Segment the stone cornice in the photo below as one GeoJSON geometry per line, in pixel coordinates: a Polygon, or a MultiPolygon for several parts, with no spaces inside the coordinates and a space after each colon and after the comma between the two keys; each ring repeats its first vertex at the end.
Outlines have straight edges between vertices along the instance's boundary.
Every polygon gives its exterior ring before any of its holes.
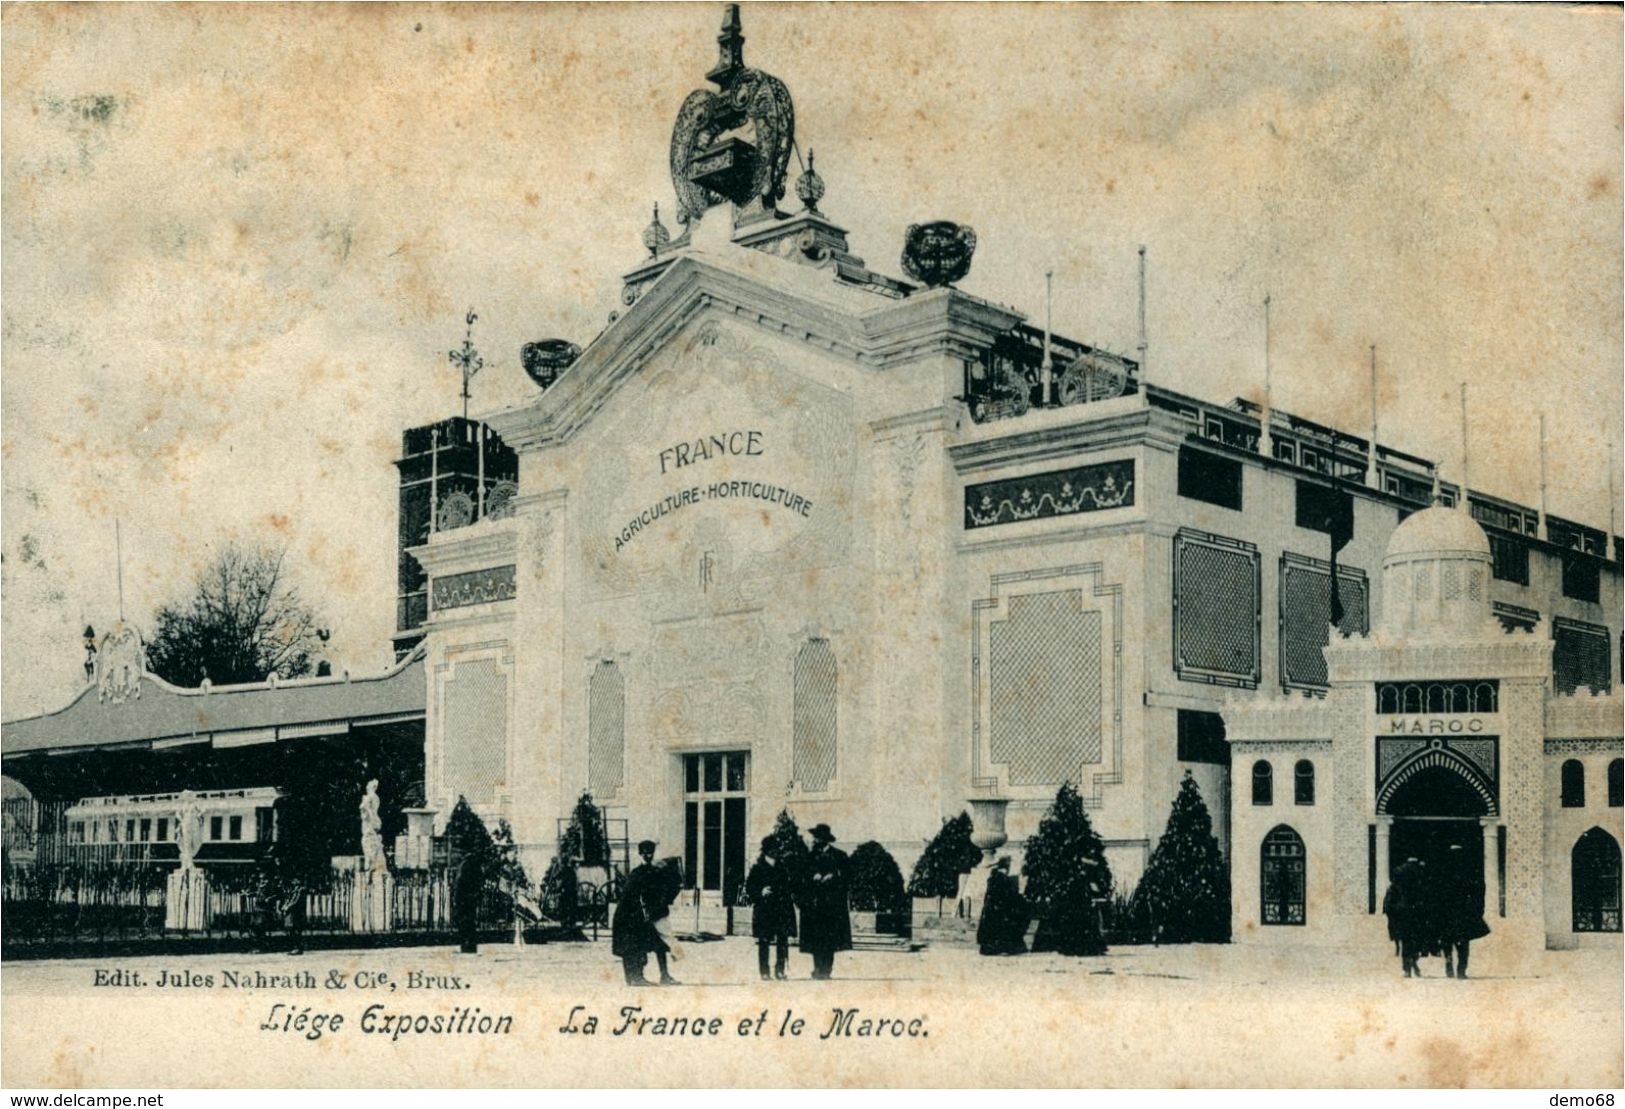
{"type": "Polygon", "coordinates": [[[1080,453],[1147,444],[1163,437],[1164,431],[1151,410],[1141,406],[1133,396],[1121,400],[1049,410],[1041,414],[1048,422],[1036,423],[1033,413],[1021,421],[1011,421],[1008,433],[998,435],[999,424],[981,425],[977,430],[993,427],[995,433],[967,439],[948,448],[958,473],[970,474],[999,467],[1061,459],[1075,460],[1080,453]],[[1106,406],[1122,404],[1123,410],[1113,411],[1106,406]]]}
{"type": "Polygon", "coordinates": [[[1552,696],[1547,699],[1545,707],[1545,732],[1547,736],[1577,738],[1596,737],[1616,740],[1625,734],[1625,702],[1619,691],[1606,694],[1577,693],[1569,696],[1552,696]]]}
{"type": "Polygon", "coordinates": [[[1551,673],[1552,641],[1524,633],[1504,633],[1497,631],[1482,637],[1443,637],[1436,639],[1413,637],[1391,642],[1375,636],[1347,637],[1334,633],[1325,652],[1330,684],[1367,683],[1385,680],[1436,680],[1482,678],[1548,680],[1551,673]]]}
{"type": "Polygon", "coordinates": [[[508,445],[522,452],[565,442],[578,432],[626,379],[700,311],[713,309],[764,330],[879,372],[931,356],[973,357],[1025,317],[951,289],[928,290],[895,302],[878,297],[874,309],[850,313],[697,256],[679,258],[661,273],[625,314],[610,325],[552,387],[529,402],[481,416],[508,445]]]}
{"type": "Polygon", "coordinates": [[[1223,713],[1227,741],[1234,743],[1261,741],[1330,741],[1332,737],[1332,715],[1327,700],[1300,696],[1270,696],[1261,694],[1249,697],[1229,697],[1224,704],[1223,713]]]}
{"type": "Polygon", "coordinates": [[[489,519],[466,527],[432,534],[428,543],[410,548],[407,552],[415,558],[430,577],[438,577],[465,571],[482,569],[514,558],[518,546],[517,530],[513,517],[494,520],[489,519]]]}

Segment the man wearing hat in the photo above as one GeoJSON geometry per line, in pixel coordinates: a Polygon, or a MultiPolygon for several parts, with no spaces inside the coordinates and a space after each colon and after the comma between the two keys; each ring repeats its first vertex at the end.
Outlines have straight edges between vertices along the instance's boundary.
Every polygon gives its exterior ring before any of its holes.
{"type": "Polygon", "coordinates": [[[777,859],[780,851],[774,836],[770,835],[761,841],[759,858],[752,866],[746,880],[746,893],[752,909],[752,932],[757,942],[759,970],[762,980],[769,980],[769,947],[777,946],[772,976],[780,981],[786,979],[789,939],[797,934],[796,920],[791,878],[787,864],[777,859]]]}
{"type": "Polygon", "coordinates": [[[801,894],[800,949],[813,956],[813,979],[831,978],[835,953],[853,948],[848,902],[848,859],[845,853],[833,847],[835,837],[827,824],[818,824],[809,831],[813,842],[806,868],[806,875],[801,894]]]}
{"type": "Polygon", "coordinates": [[[612,952],[622,960],[627,985],[648,985],[644,970],[649,952],[655,952],[659,960],[662,984],[675,984],[667,970],[667,949],[656,928],[656,922],[668,914],[670,901],[660,870],[652,861],[658,843],[645,839],[637,845],[641,861],[625,881],[612,921],[612,952]]]}

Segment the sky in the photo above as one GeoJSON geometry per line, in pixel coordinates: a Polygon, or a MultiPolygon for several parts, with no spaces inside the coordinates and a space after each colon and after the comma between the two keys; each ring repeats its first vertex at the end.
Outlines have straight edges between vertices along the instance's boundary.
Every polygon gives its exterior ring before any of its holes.
{"type": "MultiPolygon", "coordinates": [[[[0,11],[0,514],[3,549],[0,709],[7,718],[58,707],[81,685],[82,626],[110,627],[120,612],[115,520],[122,547],[124,615],[142,627],[228,539],[286,544],[290,573],[332,626],[334,666],[372,672],[391,662],[399,432],[458,411],[459,379],[447,361],[472,306],[485,367],[473,381],[475,414],[531,395],[517,355],[523,342],[557,335],[585,344],[604,328],[655,202],[671,225],[668,137],[679,104],[714,62],[721,5],[9,6],[0,11]]],[[[1538,497],[1538,412],[1547,413],[1550,511],[1604,527],[1621,434],[1621,48],[1618,10],[1547,6],[743,5],[747,63],[783,78],[794,96],[800,150],[813,150],[829,190],[821,206],[875,270],[896,275],[904,228],[936,218],[972,224],[980,242],[963,290],[1043,317],[1044,270],[1054,270],[1056,330],[1125,353],[1136,345],[1137,246],[1146,245],[1150,379],[1219,403],[1263,387],[1263,296],[1270,294],[1275,405],[1362,434],[1368,422],[1368,346],[1378,345],[1382,440],[1454,467],[1460,455],[1458,383],[1469,381],[1473,487],[1532,505],[1538,497]]]]}

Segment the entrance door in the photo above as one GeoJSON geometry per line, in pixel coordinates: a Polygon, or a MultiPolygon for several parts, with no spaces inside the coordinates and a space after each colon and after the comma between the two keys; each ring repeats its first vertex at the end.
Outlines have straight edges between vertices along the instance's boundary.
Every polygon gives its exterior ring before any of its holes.
{"type": "Polygon", "coordinates": [[[1434,891],[1458,891],[1472,902],[1465,909],[1484,911],[1484,838],[1480,818],[1488,811],[1482,800],[1455,770],[1433,766],[1418,773],[1394,792],[1386,809],[1395,818],[1390,836],[1389,873],[1394,873],[1408,858],[1415,858],[1423,865],[1425,887],[1434,891]]]}
{"type": "Polygon", "coordinates": [[[717,894],[722,905],[735,905],[744,879],[748,820],[749,752],[725,752],[684,755],[685,853],[685,885],[689,888],[717,894]]]}
{"type": "Polygon", "coordinates": [[[1390,874],[1409,858],[1415,858],[1422,864],[1427,886],[1436,889],[1458,889],[1471,891],[1481,906],[1483,895],[1483,836],[1481,826],[1476,820],[1444,819],[1411,819],[1399,818],[1393,824],[1390,841],[1390,874]]]}

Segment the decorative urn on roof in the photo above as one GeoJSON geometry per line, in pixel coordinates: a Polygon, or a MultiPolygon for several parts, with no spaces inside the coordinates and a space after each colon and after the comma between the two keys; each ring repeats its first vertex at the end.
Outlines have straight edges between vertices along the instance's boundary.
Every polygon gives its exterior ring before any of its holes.
{"type": "Polygon", "coordinates": [[[558,337],[525,344],[521,352],[521,364],[526,373],[543,391],[551,386],[565,370],[579,358],[582,350],[574,343],[558,337]]]}
{"type": "Polygon", "coordinates": [[[949,286],[966,277],[977,242],[976,234],[971,227],[947,221],[935,221],[926,224],[912,225],[907,229],[901,261],[902,267],[911,278],[931,288],[949,286]]]}

